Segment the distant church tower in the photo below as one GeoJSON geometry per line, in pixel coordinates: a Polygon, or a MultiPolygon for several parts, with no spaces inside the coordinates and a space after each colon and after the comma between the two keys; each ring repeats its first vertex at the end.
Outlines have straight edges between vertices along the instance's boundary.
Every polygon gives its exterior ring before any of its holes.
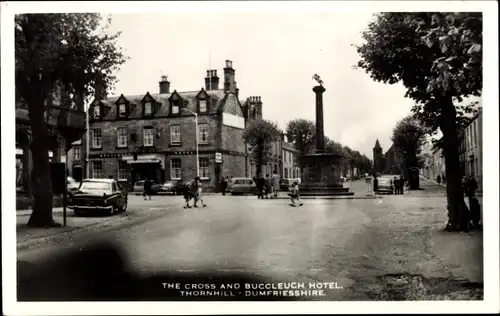
{"type": "Polygon", "coordinates": [[[373,172],[376,173],[381,173],[383,170],[383,151],[378,139],[377,138],[375,145],[373,149],[373,164],[374,164],[373,168],[373,172]]]}

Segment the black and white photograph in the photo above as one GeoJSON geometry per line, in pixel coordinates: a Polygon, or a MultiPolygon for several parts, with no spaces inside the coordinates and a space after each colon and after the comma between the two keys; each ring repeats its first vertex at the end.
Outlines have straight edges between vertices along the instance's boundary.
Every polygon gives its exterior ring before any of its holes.
{"type": "Polygon", "coordinates": [[[495,1],[282,1],[34,2],[2,2],[1,70],[2,82],[2,251],[3,306],[6,315],[210,314],[313,313],[499,312],[498,97],[498,9],[495,1]]]}

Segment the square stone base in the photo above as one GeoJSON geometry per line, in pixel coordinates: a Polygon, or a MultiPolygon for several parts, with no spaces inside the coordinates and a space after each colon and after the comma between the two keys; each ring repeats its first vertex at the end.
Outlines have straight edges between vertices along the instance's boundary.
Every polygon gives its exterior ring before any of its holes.
{"type": "Polygon", "coordinates": [[[341,165],[342,157],[334,154],[317,153],[300,157],[303,168],[301,185],[299,186],[301,195],[349,195],[353,193],[348,193],[348,188],[344,188],[341,179],[341,165]]]}

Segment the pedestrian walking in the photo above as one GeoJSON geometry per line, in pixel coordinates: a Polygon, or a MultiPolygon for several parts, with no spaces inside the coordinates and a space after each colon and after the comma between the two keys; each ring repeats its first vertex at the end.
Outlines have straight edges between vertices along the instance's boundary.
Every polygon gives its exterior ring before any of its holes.
{"type": "Polygon", "coordinates": [[[264,199],[265,187],[265,180],[261,175],[257,180],[258,200],[259,199],[264,199]]]}
{"type": "Polygon", "coordinates": [[[144,185],[144,193],[143,191],[144,200],[147,200],[149,197],[149,200],[151,200],[152,188],[152,182],[146,177],[145,176],[144,185]]]}
{"type": "Polygon", "coordinates": [[[203,200],[202,183],[200,178],[198,177],[195,178],[196,184],[196,191],[194,203],[193,207],[198,207],[197,204],[198,201],[200,201],[202,205],[202,207],[206,207],[207,206],[204,202],[203,200]]]}
{"type": "Polygon", "coordinates": [[[405,179],[403,175],[400,175],[400,179],[399,192],[400,195],[404,195],[405,179]]]}
{"type": "Polygon", "coordinates": [[[221,185],[222,195],[226,195],[226,193],[228,182],[227,183],[226,178],[223,177],[221,181],[221,185]]]}
{"type": "Polygon", "coordinates": [[[372,191],[372,187],[371,183],[372,181],[371,177],[367,174],[365,174],[365,182],[367,185],[368,193],[371,193],[372,191]]]}
{"type": "Polygon", "coordinates": [[[186,209],[191,207],[189,204],[189,203],[192,198],[191,187],[191,183],[189,182],[185,182],[183,186],[183,197],[186,203],[187,204],[183,207],[186,209]]]}
{"type": "Polygon", "coordinates": [[[441,184],[441,177],[439,174],[436,179],[436,182],[439,184],[441,184]]]}
{"type": "Polygon", "coordinates": [[[373,190],[374,194],[377,194],[378,190],[378,183],[377,174],[374,174],[373,179],[373,190]]]}
{"type": "Polygon", "coordinates": [[[272,189],[272,181],[268,174],[266,174],[265,183],[265,197],[267,200],[270,193],[271,195],[272,189]]]}
{"type": "Polygon", "coordinates": [[[394,194],[398,195],[400,191],[400,181],[396,176],[393,178],[394,194]]]}
{"type": "Polygon", "coordinates": [[[295,202],[296,200],[299,204],[299,206],[300,206],[304,205],[300,199],[298,183],[297,181],[294,181],[290,187],[289,189],[290,191],[289,195],[291,200],[291,204],[290,205],[294,207],[296,206],[295,202]]]}
{"type": "Polygon", "coordinates": [[[280,186],[280,176],[278,175],[277,170],[274,170],[272,178],[272,180],[273,194],[274,198],[278,198],[278,194],[280,186]]]}

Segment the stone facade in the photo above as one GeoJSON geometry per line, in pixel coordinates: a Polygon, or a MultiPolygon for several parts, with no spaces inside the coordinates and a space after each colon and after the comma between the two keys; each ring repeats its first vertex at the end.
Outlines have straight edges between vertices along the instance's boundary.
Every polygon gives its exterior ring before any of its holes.
{"type": "Polygon", "coordinates": [[[215,70],[209,70],[205,79],[205,87],[195,91],[179,92],[170,90],[170,83],[165,76],[160,82],[158,95],[147,92],[143,95],[121,95],[117,97],[106,97],[96,98],[89,108],[90,125],[89,130],[89,177],[113,177],[132,186],[136,180],[147,178],[159,183],[169,180],[178,180],[189,181],[197,175],[196,147],[196,122],[195,113],[198,120],[198,149],[200,177],[209,191],[216,191],[222,177],[231,176],[237,177],[248,175],[248,159],[242,137],[246,122],[244,108],[239,101],[232,62],[226,61],[224,80],[224,89],[219,89],[215,70]],[[222,154],[222,161],[215,161],[218,154],[222,154]]]}

